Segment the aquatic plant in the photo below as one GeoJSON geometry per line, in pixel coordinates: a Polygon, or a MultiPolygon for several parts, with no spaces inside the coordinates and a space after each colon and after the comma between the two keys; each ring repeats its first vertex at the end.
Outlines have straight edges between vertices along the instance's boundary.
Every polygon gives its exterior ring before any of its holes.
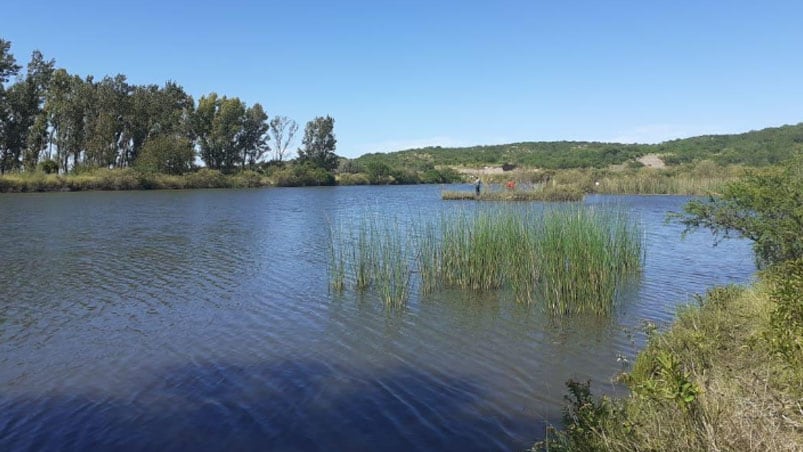
{"type": "Polygon", "coordinates": [[[611,312],[619,288],[627,278],[640,270],[643,255],[642,236],[637,224],[615,209],[594,208],[581,206],[564,207],[553,209],[533,209],[493,208],[451,211],[403,230],[393,221],[385,223],[365,217],[351,228],[352,236],[340,230],[338,244],[331,248],[333,287],[342,277],[343,267],[350,268],[355,290],[363,291],[372,287],[388,306],[403,304],[408,299],[412,273],[419,273],[421,291],[427,294],[442,287],[484,291],[510,289],[517,301],[529,303],[540,302],[549,313],[564,315],[588,312],[604,316],[611,312]]]}
{"type": "Polygon", "coordinates": [[[627,275],[639,270],[643,253],[641,233],[636,225],[621,213],[584,207],[536,211],[488,210],[471,214],[461,213],[448,215],[441,219],[441,237],[438,243],[442,257],[441,268],[437,271],[429,270],[430,274],[441,274],[445,284],[454,287],[477,290],[486,290],[510,287],[517,300],[527,302],[542,300],[549,311],[558,314],[589,312],[606,315],[611,310],[617,289],[627,275]]]}
{"type": "Polygon", "coordinates": [[[409,237],[399,229],[395,221],[381,220],[370,215],[358,220],[357,224],[330,224],[330,281],[332,286],[342,291],[347,287],[346,275],[350,275],[350,281],[354,289],[361,292],[374,289],[384,303],[390,306],[403,305],[409,296],[409,289],[412,269],[409,257],[409,237]]]}

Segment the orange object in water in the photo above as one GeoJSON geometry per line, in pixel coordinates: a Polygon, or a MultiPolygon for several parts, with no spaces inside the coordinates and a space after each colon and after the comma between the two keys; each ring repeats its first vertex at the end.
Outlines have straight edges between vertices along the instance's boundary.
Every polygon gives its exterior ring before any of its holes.
{"type": "Polygon", "coordinates": [[[506,184],[506,188],[510,190],[511,190],[515,189],[515,185],[516,185],[514,181],[508,181],[506,184]]]}

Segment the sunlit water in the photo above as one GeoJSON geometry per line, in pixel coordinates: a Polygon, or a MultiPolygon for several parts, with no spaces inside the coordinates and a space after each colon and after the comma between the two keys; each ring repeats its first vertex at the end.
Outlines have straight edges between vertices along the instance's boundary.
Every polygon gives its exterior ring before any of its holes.
{"type": "Polygon", "coordinates": [[[584,203],[626,209],[642,225],[646,238],[646,263],[641,279],[625,290],[613,319],[577,318],[556,325],[534,307],[521,305],[498,293],[478,294],[446,290],[423,298],[414,290],[406,308],[389,310],[372,295],[334,294],[328,289],[328,227],[368,215],[407,224],[436,216],[445,209],[479,209],[483,203],[441,201],[437,186],[198,191],[0,195],[0,449],[367,450],[522,449],[543,437],[545,424],[559,422],[567,378],[593,379],[595,391],[618,392],[610,380],[627,365],[616,358],[632,359],[644,340],[636,331],[645,318],[664,326],[671,322],[677,306],[714,284],[748,282],[755,269],[747,241],[730,241],[713,248],[711,235],[700,231],[681,240],[682,226],[664,222],[667,211],[679,211],[687,197],[588,197],[584,203]]]}

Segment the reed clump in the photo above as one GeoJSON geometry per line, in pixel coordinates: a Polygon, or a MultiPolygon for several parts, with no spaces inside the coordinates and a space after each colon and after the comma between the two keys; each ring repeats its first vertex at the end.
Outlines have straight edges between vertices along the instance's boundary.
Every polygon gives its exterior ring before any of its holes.
{"type": "Polygon", "coordinates": [[[556,316],[589,313],[606,316],[612,311],[618,290],[627,278],[640,272],[643,255],[642,235],[638,225],[618,211],[581,206],[556,209],[487,209],[446,212],[436,219],[422,222],[402,232],[398,227],[366,220],[334,234],[331,250],[333,287],[342,289],[345,275],[350,275],[350,285],[359,291],[374,288],[390,306],[405,303],[409,295],[410,275],[416,273],[420,276],[420,289],[427,294],[443,287],[477,291],[511,290],[517,301],[529,303],[542,303],[545,309],[556,316]]]}
{"type": "Polygon", "coordinates": [[[375,218],[366,217],[360,219],[357,224],[348,224],[330,225],[330,282],[333,289],[339,293],[350,287],[359,292],[374,290],[386,305],[395,307],[405,304],[409,296],[412,268],[410,254],[409,237],[401,231],[397,222],[381,221],[375,218]]]}
{"type": "Polygon", "coordinates": [[[420,270],[429,279],[440,279],[446,286],[476,290],[488,290],[509,287],[517,300],[529,303],[541,300],[549,312],[560,315],[590,312],[606,316],[612,310],[617,290],[626,278],[640,270],[643,256],[642,235],[637,225],[623,214],[599,209],[579,206],[570,208],[535,211],[494,210],[446,215],[441,219],[440,238],[428,252],[437,256],[428,260],[441,264],[420,270]]]}

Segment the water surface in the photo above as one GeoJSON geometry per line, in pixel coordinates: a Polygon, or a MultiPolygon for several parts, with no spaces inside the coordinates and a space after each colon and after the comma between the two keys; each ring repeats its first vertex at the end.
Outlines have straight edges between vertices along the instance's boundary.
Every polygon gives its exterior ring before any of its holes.
{"type": "Polygon", "coordinates": [[[239,190],[61,193],[0,195],[0,264],[0,449],[198,449],[347,450],[522,449],[543,436],[545,423],[559,421],[567,378],[592,379],[598,391],[617,391],[609,380],[624,368],[617,356],[632,357],[643,341],[632,334],[645,318],[664,325],[671,322],[677,305],[714,284],[748,281],[755,270],[747,241],[730,241],[713,248],[710,234],[698,233],[681,240],[682,227],[665,223],[666,211],[679,211],[687,197],[591,196],[584,203],[623,207],[645,228],[646,260],[642,278],[625,290],[613,319],[577,318],[556,325],[535,308],[518,304],[500,294],[445,291],[423,298],[415,291],[405,309],[388,310],[372,295],[330,294],[327,271],[328,225],[371,215],[406,224],[435,216],[445,209],[481,209],[482,202],[441,202],[437,186],[405,187],[343,187],[239,190]]]}

